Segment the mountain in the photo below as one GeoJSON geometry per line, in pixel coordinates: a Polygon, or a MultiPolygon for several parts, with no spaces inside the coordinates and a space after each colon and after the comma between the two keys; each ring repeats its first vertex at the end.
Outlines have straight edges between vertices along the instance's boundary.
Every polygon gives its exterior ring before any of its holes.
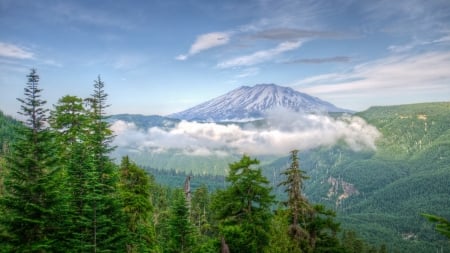
{"type": "Polygon", "coordinates": [[[351,112],[348,110],[339,108],[330,103],[304,93],[293,90],[292,88],[279,86],[272,84],[260,84],[252,87],[247,86],[243,86],[218,97],[181,112],[175,113],[167,116],[173,118],[187,120],[210,121],[227,121],[263,118],[268,111],[279,108],[282,108],[297,112],[315,113],[318,112],[351,112]]]}

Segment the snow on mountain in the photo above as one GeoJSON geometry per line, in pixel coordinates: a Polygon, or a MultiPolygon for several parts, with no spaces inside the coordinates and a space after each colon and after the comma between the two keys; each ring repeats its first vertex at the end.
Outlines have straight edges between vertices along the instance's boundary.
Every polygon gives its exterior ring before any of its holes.
{"type": "Polygon", "coordinates": [[[263,118],[266,112],[278,108],[282,108],[297,112],[316,113],[339,112],[351,112],[348,110],[339,108],[330,103],[304,93],[299,92],[287,87],[283,87],[272,84],[260,84],[252,87],[247,86],[243,86],[223,95],[191,108],[184,111],[168,115],[168,117],[187,120],[210,121],[223,121],[242,120],[259,118],[263,118]]]}

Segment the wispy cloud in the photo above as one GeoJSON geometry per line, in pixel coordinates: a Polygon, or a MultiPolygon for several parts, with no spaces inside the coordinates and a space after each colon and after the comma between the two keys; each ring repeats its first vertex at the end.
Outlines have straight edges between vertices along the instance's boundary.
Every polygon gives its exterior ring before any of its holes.
{"type": "Polygon", "coordinates": [[[321,115],[306,115],[285,111],[274,111],[268,115],[268,128],[260,128],[250,125],[243,127],[234,124],[226,125],[211,123],[202,123],[182,121],[175,128],[168,130],[155,127],[146,130],[138,129],[133,123],[118,121],[111,126],[116,135],[115,144],[121,146],[145,152],[161,151],[175,149],[181,152],[193,155],[210,155],[219,152],[228,152],[228,154],[245,153],[258,155],[277,154],[285,154],[294,149],[305,150],[322,146],[330,146],[342,140],[354,150],[369,149],[375,149],[375,141],[380,135],[376,128],[368,124],[361,118],[348,116],[337,119],[321,115]]]}
{"type": "Polygon", "coordinates": [[[290,28],[272,28],[264,30],[255,33],[255,34],[251,35],[251,38],[260,39],[275,40],[288,41],[304,39],[309,38],[336,38],[344,36],[344,35],[336,32],[322,31],[309,30],[305,30],[290,28]]]}
{"type": "Polygon", "coordinates": [[[351,58],[347,56],[333,56],[335,57],[319,58],[310,58],[296,59],[283,62],[283,63],[288,64],[295,64],[299,63],[308,64],[314,64],[331,63],[335,62],[340,63],[346,63],[351,61],[351,58]]]}
{"type": "Polygon", "coordinates": [[[361,96],[372,98],[365,101],[358,101],[363,105],[366,103],[372,103],[379,100],[380,94],[385,99],[390,96],[398,102],[404,101],[406,93],[409,99],[417,99],[422,97],[423,93],[432,93],[436,96],[442,97],[446,93],[449,100],[450,88],[450,52],[442,52],[437,52],[425,53],[417,55],[397,55],[367,63],[358,65],[345,72],[324,74],[303,79],[296,82],[292,85],[297,87],[304,92],[313,94],[323,98],[331,98],[341,97],[342,101],[347,101],[358,100],[361,96]]]}
{"type": "Polygon", "coordinates": [[[210,33],[199,35],[196,40],[191,46],[189,52],[186,54],[179,55],[175,58],[178,60],[185,60],[189,57],[193,55],[197,54],[202,51],[212,48],[224,45],[228,43],[230,39],[231,35],[231,33],[227,32],[212,32],[214,33],[210,33]]]}
{"type": "Polygon", "coordinates": [[[263,50],[258,51],[249,55],[240,56],[217,64],[217,67],[222,69],[238,67],[246,66],[250,66],[264,62],[269,61],[273,59],[277,56],[285,52],[297,49],[303,44],[300,40],[296,42],[285,42],[281,43],[276,47],[271,49],[263,50]]]}
{"type": "Polygon", "coordinates": [[[387,0],[381,0],[379,1],[361,2],[361,15],[365,17],[364,23],[366,29],[373,30],[373,29],[394,34],[397,36],[410,36],[419,40],[426,40],[432,36],[436,36],[450,29],[449,17],[450,18],[450,1],[432,1],[410,0],[399,0],[394,2],[387,0]]]}
{"type": "Polygon", "coordinates": [[[450,35],[446,35],[440,37],[436,39],[420,41],[419,40],[415,40],[412,42],[406,44],[398,45],[392,45],[388,47],[388,51],[389,50],[394,53],[404,53],[406,52],[414,49],[420,47],[432,45],[446,44],[450,44],[450,35]]]}
{"type": "Polygon", "coordinates": [[[90,25],[102,27],[113,27],[128,30],[132,29],[134,26],[132,22],[128,19],[121,18],[120,13],[114,13],[111,8],[99,9],[94,9],[83,6],[74,2],[61,2],[50,7],[47,6],[40,6],[43,8],[51,10],[54,17],[45,17],[47,18],[51,18],[66,22],[73,22],[90,25]],[[106,10],[111,12],[104,11],[106,10]]]}
{"type": "Polygon", "coordinates": [[[17,59],[33,59],[34,57],[34,53],[25,48],[12,44],[11,44],[0,42],[0,57],[14,58],[17,59]]]}

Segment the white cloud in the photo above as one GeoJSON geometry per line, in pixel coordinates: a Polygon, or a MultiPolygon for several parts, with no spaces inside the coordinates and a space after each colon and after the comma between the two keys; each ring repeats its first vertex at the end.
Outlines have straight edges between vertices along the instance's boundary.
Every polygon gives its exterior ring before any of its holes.
{"type": "Polygon", "coordinates": [[[176,60],[183,61],[187,59],[189,57],[186,55],[180,54],[182,55],[177,55],[179,56],[175,57],[176,60]]]}
{"type": "Polygon", "coordinates": [[[293,42],[287,42],[280,43],[277,47],[271,49],[258,51],[250,55],[240,56],[220,63],[216,66],[223,69],[228,68],[247,66],[251,66],[260,63],[272,60],[272,59],[281,54],[288,51],[294,50],[300,47],[302,43],[301,41],[293,42]]]}
{"type": "Polygon", "coordinates": [[[191,47],[189,53],[191,55],[196,54],[202,51],[210,48],[219,46],[227,44],[229,41],[230,36],[229,33],[223,32],[213,32],[215,33],[210,33],[201,35],[197,37],[197,39],[193,45],[191,47]]]}
{"type": "Polygon", "coordinates": [[[176,57],[175,59],[180,60],[182,61],[187,59],[187,58],[200,52],[211,48],[220,46],[224,45],[228,43],[230,39],[231,33],[225,32],[214,32],[210,33],[204,34],[198,36],[196,40],[191,46],[189,51],[188,54],[182,54],[176,57]]]}
{"type": "Polygon", "coordinates": [[[226,125],[213,123],[202,123],[182,121],[175,128],[168,130],[154,127],[147,130],[140,130],[132,123],[117,121],[111,126],[116,136],[115,145],[141,151],[152,152],[159,152],[170,149],[175,149],[185,154],[205,156],[213,154],[220,155],[236,153],[246,153],[254,155],[272,154],[281,155],[286,154],[293,149],[305,150],[322,146],[328,146],[344,140],[353,150],[368,149],[375,149],[375,141],[380,135],[376,128],[368,124],[360,118],[348,116],[337,119],[322,115],[307,115],[278,110],[268,115],[268,128],[258,128],[252,125],[241,127],[235,124],[226,125]]]}
{"type": "Polygon", "coordinates": [[[409,51],[418,47],[421,47],[436,44],[445,44],[450,42],[450,35],[446,35],[433,40],[428,40],[420,41],[416,40],[412,42],[402,45],[392,45],[388,47],[389,50],[395,53],[403,53],[409,51]]]}
{"type": "Polygon", "coordinates": [[[0,42],[0,57],[4,57],[20,59],[33,59],[34,55],[33,53],[24,48],[11,44],[0,42]]]}
{"type": "Polygon", "coordinates": [[[367,63],[358,65],[346,72],[338,73],[332,73],[311,77],[297,81],[291,86],[296,86],[302,91],[328,100],[333,102],[340,101],[339,105],[355,109],[357,107],[362,108],[373,105],[377,103],[392,104],[418,102],[422,102],[425,97],[429,99],[435,97],[435,100],[448,100],[450,92],[450,52],[432,52],[412,56],[402,55],[397,55],[367,63]],[[355,108],[351,106],[358,104],[355,108]],[[427,96],[423,95],[427,92],[427,96]]]}
{"type": "Polygon", "coordinates": [[[450,35],[445,35],[447,36],[444,36],[438,39],[432,41],[432,43],[449,43],[450,41],[450,35]]]}

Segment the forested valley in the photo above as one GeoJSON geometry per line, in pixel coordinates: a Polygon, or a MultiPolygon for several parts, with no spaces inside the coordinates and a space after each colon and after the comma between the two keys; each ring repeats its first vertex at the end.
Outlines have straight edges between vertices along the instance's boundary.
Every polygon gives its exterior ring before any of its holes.
{"type": "MultiPolygon", "coordinates": [[[[367,243],[354,231],[343,230],[337,221],[335,212],[323,205],[309,201],[303,193],[308,176],[301,167],[297,150],[291,151],[288,168],[280,168],[282,181],[279,186],[284,197],[282,202],[275,198],[272,187],[259,166],[259,161],[245,154],[237,161],[230,164],[227,177],[211,177],[207,181],[217,180],[223,187],[214,188],[210,185],[195,183],[196,178],[186,174],[185,180],[175,187],[157,183],[153,175],[139,166],[127,156],[116,162],[110,155],[114,148],[112,141],[114,136],[107,122],[106,109],[109,105],[104,83],[99,76],[94,82],[91,96],[83,99],[72,95],[63,96],[51,110],[47,110],[45,98],[39,85],[39,76],[35,70],[31,70],[24,91],[24,96],[19,98],[20,112],[24,119],[22,124],[2,114],[0,118],[0,197],[0,252],[268,252],[340,252],[344,253],[361,252],[401,252],[394,249],[388,249],[384,244],[372,245],[367,243]]],[[[437,225],[437,232],[450,237],[450,223],[441,217],[423,214],[437,225]]]]}

